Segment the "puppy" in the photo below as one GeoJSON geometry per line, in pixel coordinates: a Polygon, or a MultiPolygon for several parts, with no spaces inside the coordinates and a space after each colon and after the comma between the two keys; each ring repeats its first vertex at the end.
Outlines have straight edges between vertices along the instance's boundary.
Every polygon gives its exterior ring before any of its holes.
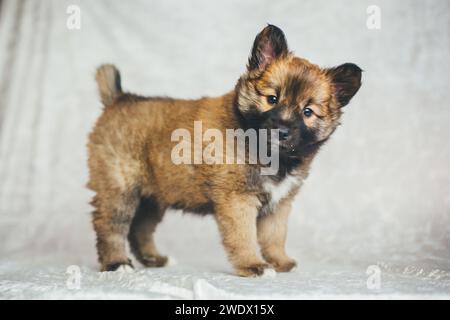
{"type": "MultiPolygon", "coordinates": [[[[158,251],[154,241],[154,233],[166,210],[172,208],[203,214],[213,214],[217,223],[225,250],[236,273],[241,276],[260,276],[272,268],[279,272],[289,272],[297,263],[285,253],[287,223],[292,201],[308,174],[311,162],[320,148],[337,128],[342,111],[361,86],[361,69],[354,64],[347,63],[334,68],[322,68],[290,53],[283,31],[270,24],[256,36],[245,73],[240,77],[234,89],[221,97],[186,100],[158,97],[145,97],[122,92],[119,72],[113,65],[102,65],[97,71],[96,78],[104,110],[90,135],[88,144],[90,177],[88,187],[96,193],[93,200],[93,223],[97,238],[97,249],[102,271],[112,271],[131,264],[126,251],[127,237],[132,252],[138,261],[147,267],[163,267],[169,259],[158,251]],[[194,159],[191,163],[174,160],[174,133],[181,129],[192,136],[199,121],[204,135],[210,128],[226,136],[228,130],[276,130],[277,139],[267,140],[267,144],[273,143],[277,146],[278,167],[274,174],[261,174],[261,169],[268,166],[259,160],[251,164],[247,155],[243,161],[216,163],[203,161],[206,153],[196,150],[195,142],[204,147],[207,142],[194,138],[193,146],[188,146],[183,157],[194,159]]],[[[252,145],[247,138],[244,149],[248,150],[252,145]]],[[[231,155],[231,160],[236,160],[238,155],[231,155]]]]}

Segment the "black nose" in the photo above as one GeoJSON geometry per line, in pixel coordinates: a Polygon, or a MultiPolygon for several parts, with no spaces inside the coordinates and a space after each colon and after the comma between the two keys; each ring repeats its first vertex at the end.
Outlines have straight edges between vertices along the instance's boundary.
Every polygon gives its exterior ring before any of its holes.
{"type": "Polygon", "coordinates": [[[279,130],[279,139],[283,141],[283,140],[287,140],[289,136],[289,129],[285,127],[280,127],[279,130]]]}

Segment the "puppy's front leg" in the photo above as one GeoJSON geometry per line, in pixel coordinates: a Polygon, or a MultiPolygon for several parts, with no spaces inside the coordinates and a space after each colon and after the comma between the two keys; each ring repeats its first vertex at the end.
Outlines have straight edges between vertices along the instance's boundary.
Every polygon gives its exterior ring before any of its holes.
{"type": "Polygon", "coordinates": [[[285,245],[287,233],[287,227],[288,217],[291,210],[291,199],[285,199],[279,203],[275,212],[269,214],[258,218],[257,229],[258,241],[260,245],[262,254],[265,260],[273,266],[277,272],[287,272],[292,270],[296,265],[296,261],[287,256],[285,249],[285,245]]]}
{"type": "Polygon", "coordinates": [[[230,196],[216,204],[216,218],[222,238],[223,244],[230,260],[237,274],[241,276],[259,276],[263,275],[265,270],[270,267],[258,254],[256,223],[259,202],[256,197],[236,196],[230,196]]]}

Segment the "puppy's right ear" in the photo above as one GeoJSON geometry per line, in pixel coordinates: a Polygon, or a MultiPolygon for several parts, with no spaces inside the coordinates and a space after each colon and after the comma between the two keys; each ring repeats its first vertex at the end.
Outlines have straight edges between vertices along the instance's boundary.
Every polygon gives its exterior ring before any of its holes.
{"type": "Polygon", "coordinates": [[[249,59],[248,67],[249,71],[257,69],[261,71],[265,69],[272,61],[288,54],[288,48],[286,39],[284,34],[282,30],[275,26],[270,24],[262,30],[255,38],[252,50],[251,55],[249,59]]]}
{"type": "Polygon", "coordinates": [[[344,107],[349,103],[351,98],[356,94],[359,89],[361,85],[361,77],[362,69],[355,64],[351,63],[346,63],[333,68],[327,69],[326,72],[330,77],[334,88],[334,95],[335,95],[340,107],[344,107]]]}

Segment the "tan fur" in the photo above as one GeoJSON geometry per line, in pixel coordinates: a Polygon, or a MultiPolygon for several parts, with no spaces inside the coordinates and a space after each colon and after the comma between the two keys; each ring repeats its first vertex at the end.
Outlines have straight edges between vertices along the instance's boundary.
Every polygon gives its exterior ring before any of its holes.
{"type": "Polygon", "coordinates": [[[114,65],[104,65],[99,67],[96,74],[96,79],[99,86],[99,92],[101,99],[102,103],[106,106],[113,104],[115,100],[118,96],[122,94],[120,82],[120,76],[119,72],[114,65]]]}
{"type": "Polygon", "coordinates": [[[260,245],[262,254],[265,260],[273,266],[277,272],[285,272],[289,271],[296,266],[296,262],[292,259],[288,257],[285,251],[285,245],[287,234],[287,226],[288,218],[291,208],[292,196],[285,199],[279,204],[276,214],[266,215],[259,218],[257,222],[257,233],[259,245],[260,245]]]}
{"type": "MultiPolygon", "coordinates": [[[[89,160],[90,178],[88,187],[97,193],[92,202],[95,209],[93,213],[93,223],[97,236],[97,248],[102,271],[113,270],[123,264],[131,264],[126,252],[126,238],[130,241],[131,250],[139,262],[148,267],[161,267],[167,263],[167,258],[159,253],[154,242],[153,233],[168,208],[176,208],[199,213],[212,212],[215,216],[226,252],[237,273],[242,276],[260,275],[272,265],[279,272],[292,270],[296,263],[287,256],[284,250],[287,228],[287,221],[292,200],[301,185],[294,184],[292,189],[284,190],[280,202],[271,202],[267,189],[268,182],[276,197],[277,187],[283,183],[270,177],[258,175],[260,164],[185,164],[177,165],[172,162],[171,152],[176,143],[171,141],[171,134],[175,129],[185,128],[194,136],[194,121],[201,120],[203,132],[209,129],[219,129],[225,137],[226,129],[242,128],[242,121],[237,115],[236,104],[243,113],[256,105],[260,110],[269,110],[274,107],[267,104],[265,96],[275,94],[275,88],[281,88],[280,98],[290,106],[282,116],[287,119],[301,113],[307,101],[311,102],[310,106],[314,111],[314,116],[304,121],[308,127],[317,129],[319,141],[326,139],[336,127],[341,112],[334,96],[332,80],[327,70],[312,64],[289,53],[284,53],[272,61],[264,71],[249,69],[239,80],[234,90],[220,97],[195,100],[183,100],[167,98],[146,98],[122,92],[119,73],[115,67],[110,65],[100,67],[97,74],[100,95],[105,107],[89,137],[89,160]],[[301,79],[303,90],[296,91],[288,87],[291,79],[301,79]],[[260,245],[262,256],[257,252],[260,245]]],[[[289,174],[296,179],[305,179],[316,151],[304,155],[294,171],[289,174]]]]}

